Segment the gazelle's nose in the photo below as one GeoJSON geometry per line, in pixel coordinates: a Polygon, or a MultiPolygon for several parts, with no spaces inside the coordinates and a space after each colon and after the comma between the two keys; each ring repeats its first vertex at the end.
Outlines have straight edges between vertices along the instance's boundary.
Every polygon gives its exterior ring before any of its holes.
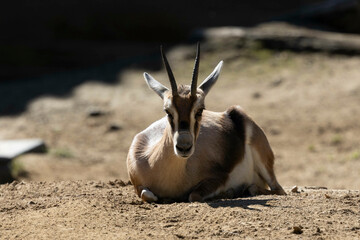
{"type": "Polygon", "coordinates": [[[176,147],[178,151],[183,152],[185,153],[190,151],[192,147],[192,145],[188,145],[184,146],[186,145],[181,145],[177,144],[176,147]]]}
{"type": "Polygon", "coordinates": [[[181,151],[182,152],[187,152],[191,150],[193,142],[192,139],[193,141],[191,134],[188,132],[179,132],[179,134],[177,140],[176,146],[177,150],[181,151]]]}

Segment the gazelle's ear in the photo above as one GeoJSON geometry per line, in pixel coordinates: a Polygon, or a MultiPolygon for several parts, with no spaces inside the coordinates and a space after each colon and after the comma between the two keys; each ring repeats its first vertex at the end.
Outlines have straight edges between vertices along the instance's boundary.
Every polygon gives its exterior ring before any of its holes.
{"type": "Polygon", "coordinates": [[[144,75],[145,80],[150,89],[151,89],[156,93],[163,99],[164,97],[165,92],[169,91],[170,90],[156,80],[149,74],[145,72],[144,75]]]}
{"type": "Polygon", "coordinates": [[[200,84],[199,88],[207,95],[213,85],[214,85],[218,78],[223,64],[223,61],[220,61],[218,65],[217,65],[212,73],[200,84]]]}

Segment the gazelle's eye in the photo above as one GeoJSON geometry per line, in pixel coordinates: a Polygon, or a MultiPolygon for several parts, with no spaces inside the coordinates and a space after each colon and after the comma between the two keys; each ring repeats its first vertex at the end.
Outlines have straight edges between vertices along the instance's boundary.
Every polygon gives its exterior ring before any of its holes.
{"type": "Polygon", "coordinates": [[[171,113],[167,110],[165,110],[166,113],[171,120],[173,119],[173,117],[171,113]]]}
{"type": "Polygon", "coordinates": [[[195,116],[196,118],[200,118],[202,115],[202,113],[204,109],[200,109],[196,112],[195,116]]]}

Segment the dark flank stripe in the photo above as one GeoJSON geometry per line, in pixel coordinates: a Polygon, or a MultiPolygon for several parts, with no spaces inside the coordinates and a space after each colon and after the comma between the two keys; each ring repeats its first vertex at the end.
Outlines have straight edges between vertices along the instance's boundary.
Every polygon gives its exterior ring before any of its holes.
{"type": "Polygon", "coordinates": [[[245,118],[243,114],[240,110],[235,107],[230,107],[227,112],[225,116],[231,119],[232,124],[224,124],[223,127],[223,138],[221,143],[224,147],[224,157],[221,161],[214,163],[210,170],[211,174],[210,174],[209,178],[205,179],[195,186],[193,190],[192,194],[198,194],[203,197],[204,197],[214,192],[221,186],[225,184],[228,179],[229,175],[238,163],[243,160],[245,151],[245,118]]]}
{"type": "Polygon", "coordinates": [[[227,112],[228,115],[232,121],[234,125],[234,127],[237,133],[237,135],[242,143],[242,147],[243,151],[244,151],[246,135],[245,137],[245,118],[244,113],[241,112],[237,107],[233,106],[228,109],[227,112]]]}

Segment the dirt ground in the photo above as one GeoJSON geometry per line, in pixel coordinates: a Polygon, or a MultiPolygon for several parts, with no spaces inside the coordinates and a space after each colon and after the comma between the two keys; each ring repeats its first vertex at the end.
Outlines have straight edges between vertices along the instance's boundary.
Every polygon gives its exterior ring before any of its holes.
{"type": "MultiPolygon", "coordinates": [[[[225,44],[204,43],[199,78],[204,79],[221,59],[225,62],[220,78],[206,99],[207,110],[223,111],[229,106],[238,104],[265,130],[276,156],[275,166],[277,178],[290,194],[284,197],[274,196],[261,196],[204,203],[142,204],[131,189],[115,179],[128,180],[125,162],[128,148],[134,135],[164,115],[159,97],[147,88],[142,76],[142,71],[148,71],[156,78],[168,86],[165,71],[155,72],[145,69],[130,69],[119,73],[117,84],[105,84],[95,78],[75,88],[67,97],[42,96],[29,103],[26,111],[17,116],[0,116],[0,139],[43,138],[50,150],[45,154],[30,154],[20,157],[13,162],[13,171],[21,182],[0,185],[0,239],[47,239],[55,236],[59,238],[112,238],[129,239],[148,238],[157,239],[196,238],[200,239],[237,238],[306,238],[325,239],[332,238],[351,239],[360,238],[360,177],[360,108],[360,56],[329,55],[324,53],[294,53],[286,51],[279,52],[266,49],[254,44],[246,48],[238,48],[236,43],[229,42],[225,44]],[[294,185],[302,186],[299,193],[290,193],[290,188],[294,185]],[[293,227],[302,228],[300,236],[293,233],[293,227]],[[89,116],[91,112],[99,112],[100,116],[89,116]]],[[[169,51],[168,56],[178,82],[186,83],[190,82],[194,55],[194,46],[178,46],[169,51]]]]}
{"type": "Polygon", "coordinates": [[[14,182],[10,184],[0,186],[0,239],[162,239],[265,239],[357,239],[360,235],[360,221],[359,215],[360,191],[312,189],[302,188],[300,193],[292,193],[286,196],[260,196],[248,198],[215,201],[203,203],[144,204],[133,193],[132,186],[127,186],[121,181],[62,181],[58,182],[14,182]]]}

